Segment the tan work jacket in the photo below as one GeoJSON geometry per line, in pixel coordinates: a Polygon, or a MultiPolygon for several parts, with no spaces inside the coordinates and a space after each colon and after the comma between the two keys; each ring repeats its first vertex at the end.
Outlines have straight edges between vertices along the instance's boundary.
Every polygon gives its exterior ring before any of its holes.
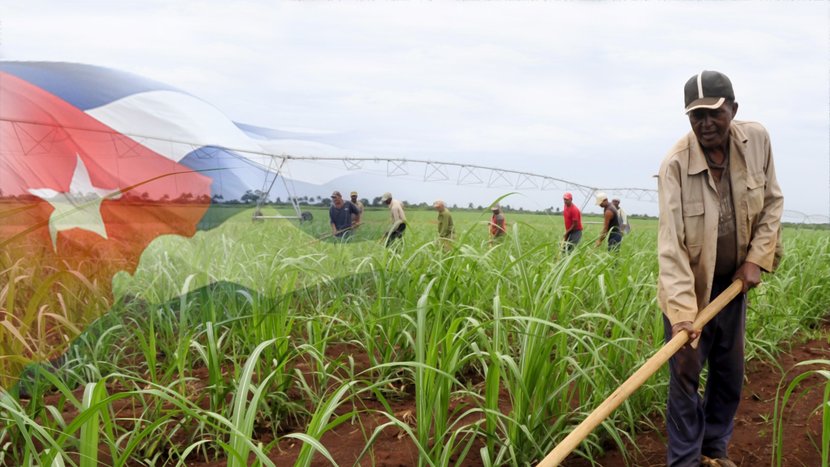
{"type": "MultiPolygon", "coordinates": [[[[693,132],[689,132],[669,152],[662,162],[658,177],[659,210],[658,257],[659,266],[658,301],[663,312],[672,324],[684,321],[693,321],[699,311],[709,303],[716,259],[719,216],[719,199],[714,181],[708,174],[708,166],[702,149],[693,132]]],[[[783,196],[776,179],[769,136],[765,128],[758,123],[733,121],[731,125],[729,167],[737,233],[737,267],[747,261],[754,263],[769,272],[774,271],[780,257],[780,221],[783,210],[783,196]]]]}

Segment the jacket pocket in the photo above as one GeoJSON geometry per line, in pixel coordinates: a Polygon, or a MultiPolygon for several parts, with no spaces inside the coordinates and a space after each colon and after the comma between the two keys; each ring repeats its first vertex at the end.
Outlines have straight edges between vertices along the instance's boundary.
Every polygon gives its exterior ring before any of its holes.
{"type": "Polygon", "coordinates": [[[699,247],[704,243],[704,205],[702,201],[697,202],[688,202],[683,204],[683,212],[685,232],[685,243],[691,254],[692,247],[698,247],[697,252],[701,252],[699,247]]]}
{"type": "Polygon", "coordinates": [[[747,180],[747,187],[746,200],[747,214],[750,220],[754,219],[762,211],[764,204],[764,198],[766,179],[764,172],[756,172],[748,175],[747,180]]]}

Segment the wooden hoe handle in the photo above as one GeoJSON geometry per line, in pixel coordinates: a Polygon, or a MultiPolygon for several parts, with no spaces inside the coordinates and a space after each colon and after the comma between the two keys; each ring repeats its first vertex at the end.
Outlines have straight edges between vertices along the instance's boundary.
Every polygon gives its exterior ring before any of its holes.
{"type": "MultiPolygon", "coordinates": [[[[537,467],[556,467],[604,420],[682,347],[688,342],[689,336],[687,332],[679,332],[631,376],[581,423],[540,462],[537,467]]],[[[693,324],[693,329],[700,330],[730,302],[742,289],[742,281],[738,278],[725,290],[700,312],[693,324]]]]}

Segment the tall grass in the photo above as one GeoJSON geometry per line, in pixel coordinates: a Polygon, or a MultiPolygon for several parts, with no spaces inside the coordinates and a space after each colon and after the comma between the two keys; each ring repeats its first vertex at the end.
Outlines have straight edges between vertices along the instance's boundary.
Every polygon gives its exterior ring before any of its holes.
{"type": "MultiPolygon", "coordinates": [[[[315,226],[297,229],[285,223],[252,224],[246,215],[189,239],[161,237],[148,248],[135,275],[120,274],[113,282],[115,305],[74,340],[61,362],[35,366],[25,373],[20,387],[32,397],[22,399],[14,390],[0,392],[0,462],[27,465],[53,459],[71,466],[109,456],[116,465],[158,465],[197,460],[269,466],[278,440],[289,437],[302,442],[297,465],[308,465],[315,459],[335,460],[322,436],[344,423],[358,424],[366,439],[365,455],[372,459],[372,446],[385,430],[397,429],[415,444],[421,465],[451,465],[465,462],[489,465],[523,465],[540,459],[662,343],[662,321],[656,303],[656,221],[641,221],[616,255],[592,247],[597,228],[588,225],[583,244],[566,256],[560,250],[561,221],[558,217],[510,214],[511,228],[506,242],[488,245],[485,217],[472,213],[454,213],[458,237],[448,249],[434,242],[433,212],[407,212],[411,223],[399,248],[390,251],[374,240],[387,222],[387,211],[368,211],[365,224],[349,244],[315,240],[307,235],[328,231],[315,226]],[[379,414],[387,421],[371,431],[360,424],[360,414],[379,414]],[[413,413],[396,413],[392,407],[399,401],[413,401],[413,413]],[[383,407],[366,409],[367,398],[383,407]]],[[[748,347],[751,358],[769,358],[802,327],[815,327],[830,305],[830,240],[815,231],[784,230],[786,255],[779,271],[749,296],[748,347]]],[[[638,430],[660,423],[667,376],[661,372],[625,403],[580,448],[577,454],[592,460],[610,443],[622,444],[638,430]]],[[[23,272],[6,268],[10,281],[23,272]]]]}
{"type": "Polygon", "coordinates": [[[823,397],[822,402],[813,410],[821,416],[821,430],[818,448],[822,462],[821,467],[827,467],[830,463],[830,360],[819,360],[800,361],[791,371],[786,372],[777,390],[773,420],[773,438],[772,465],[781,466],[783,461],[785,429],[787,419],[786,408],[798,391],[821,390],[823,397]],[[786,380],[788,375],[794,372],[798,373],[787,384],[786,380]],[[812,377],[819,381],[811,384],[807,380],[812,377]],[[808,365],[816,368],[802,369],[808,365]]]}

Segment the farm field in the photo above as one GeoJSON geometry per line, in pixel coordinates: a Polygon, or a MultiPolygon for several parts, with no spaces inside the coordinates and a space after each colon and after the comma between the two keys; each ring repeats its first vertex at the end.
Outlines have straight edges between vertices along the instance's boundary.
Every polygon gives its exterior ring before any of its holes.
{"type": "MultiPolygon", "coordinates": [[[[587,216],[582,245],[571,255],[562,255],[559,242],[564,228],[560,216],[508,212],[509,236],[496,246],[487,243],[488,212],[455,211],[456,240],[449,249],[435,242],[435,211],[407,210],[409,225],[402,243],[389,250],[378,241],[388,221],[387,209],[368,209],[365,222],[347,244],[330,238],[326,210],[310,209],[316,219],[309,224],[280,221],[251,222],[251,209],[220,208],[214,215],[228,220],[191,238],[162,237],[148,247],[135,274],[120,273],[113,281],[114,298],[108,313],[86,326],[64,355],[50,364],[30,366],[13,390],[0,392],[0,465],[526,465],[540,460],[662,344],[663,330],[656,299],[656,219],[631,219],[632,230],[616,255],[592,245],[599,232],[599,217],[587,216]]],[[[803,459],[827,459],[830,452],[830,409],[815,409],[830,398],[830,335],[825,323],[830,305],[830,236],[827,231],[787,226],[784,231],[785,256],[778,272],[750,294],[747,329],[750,378],[765,376],[766,385],[784,380],[783,388],[757,397],[771,403],[769,443],[792,436],[809,437],[803,459]],[[780,353],[805,344],[814,353],[800,353],[784,367],[775,366],[780,353]],[[808,389],[817,402],[798,408],[803,420],[786,416],[808,389]],[[811,360],[813,365],[788,371],[794,363],[811,360]],[[805,434],[803,425],[818,428],[805,434]]],[[[644,465],[633,445],[659,447],[667,375],[661,370],[613,414],[568,461],[569,465],[644,465]]],[[[754,465],[797,465],[778,447],[754,465]]]]}

